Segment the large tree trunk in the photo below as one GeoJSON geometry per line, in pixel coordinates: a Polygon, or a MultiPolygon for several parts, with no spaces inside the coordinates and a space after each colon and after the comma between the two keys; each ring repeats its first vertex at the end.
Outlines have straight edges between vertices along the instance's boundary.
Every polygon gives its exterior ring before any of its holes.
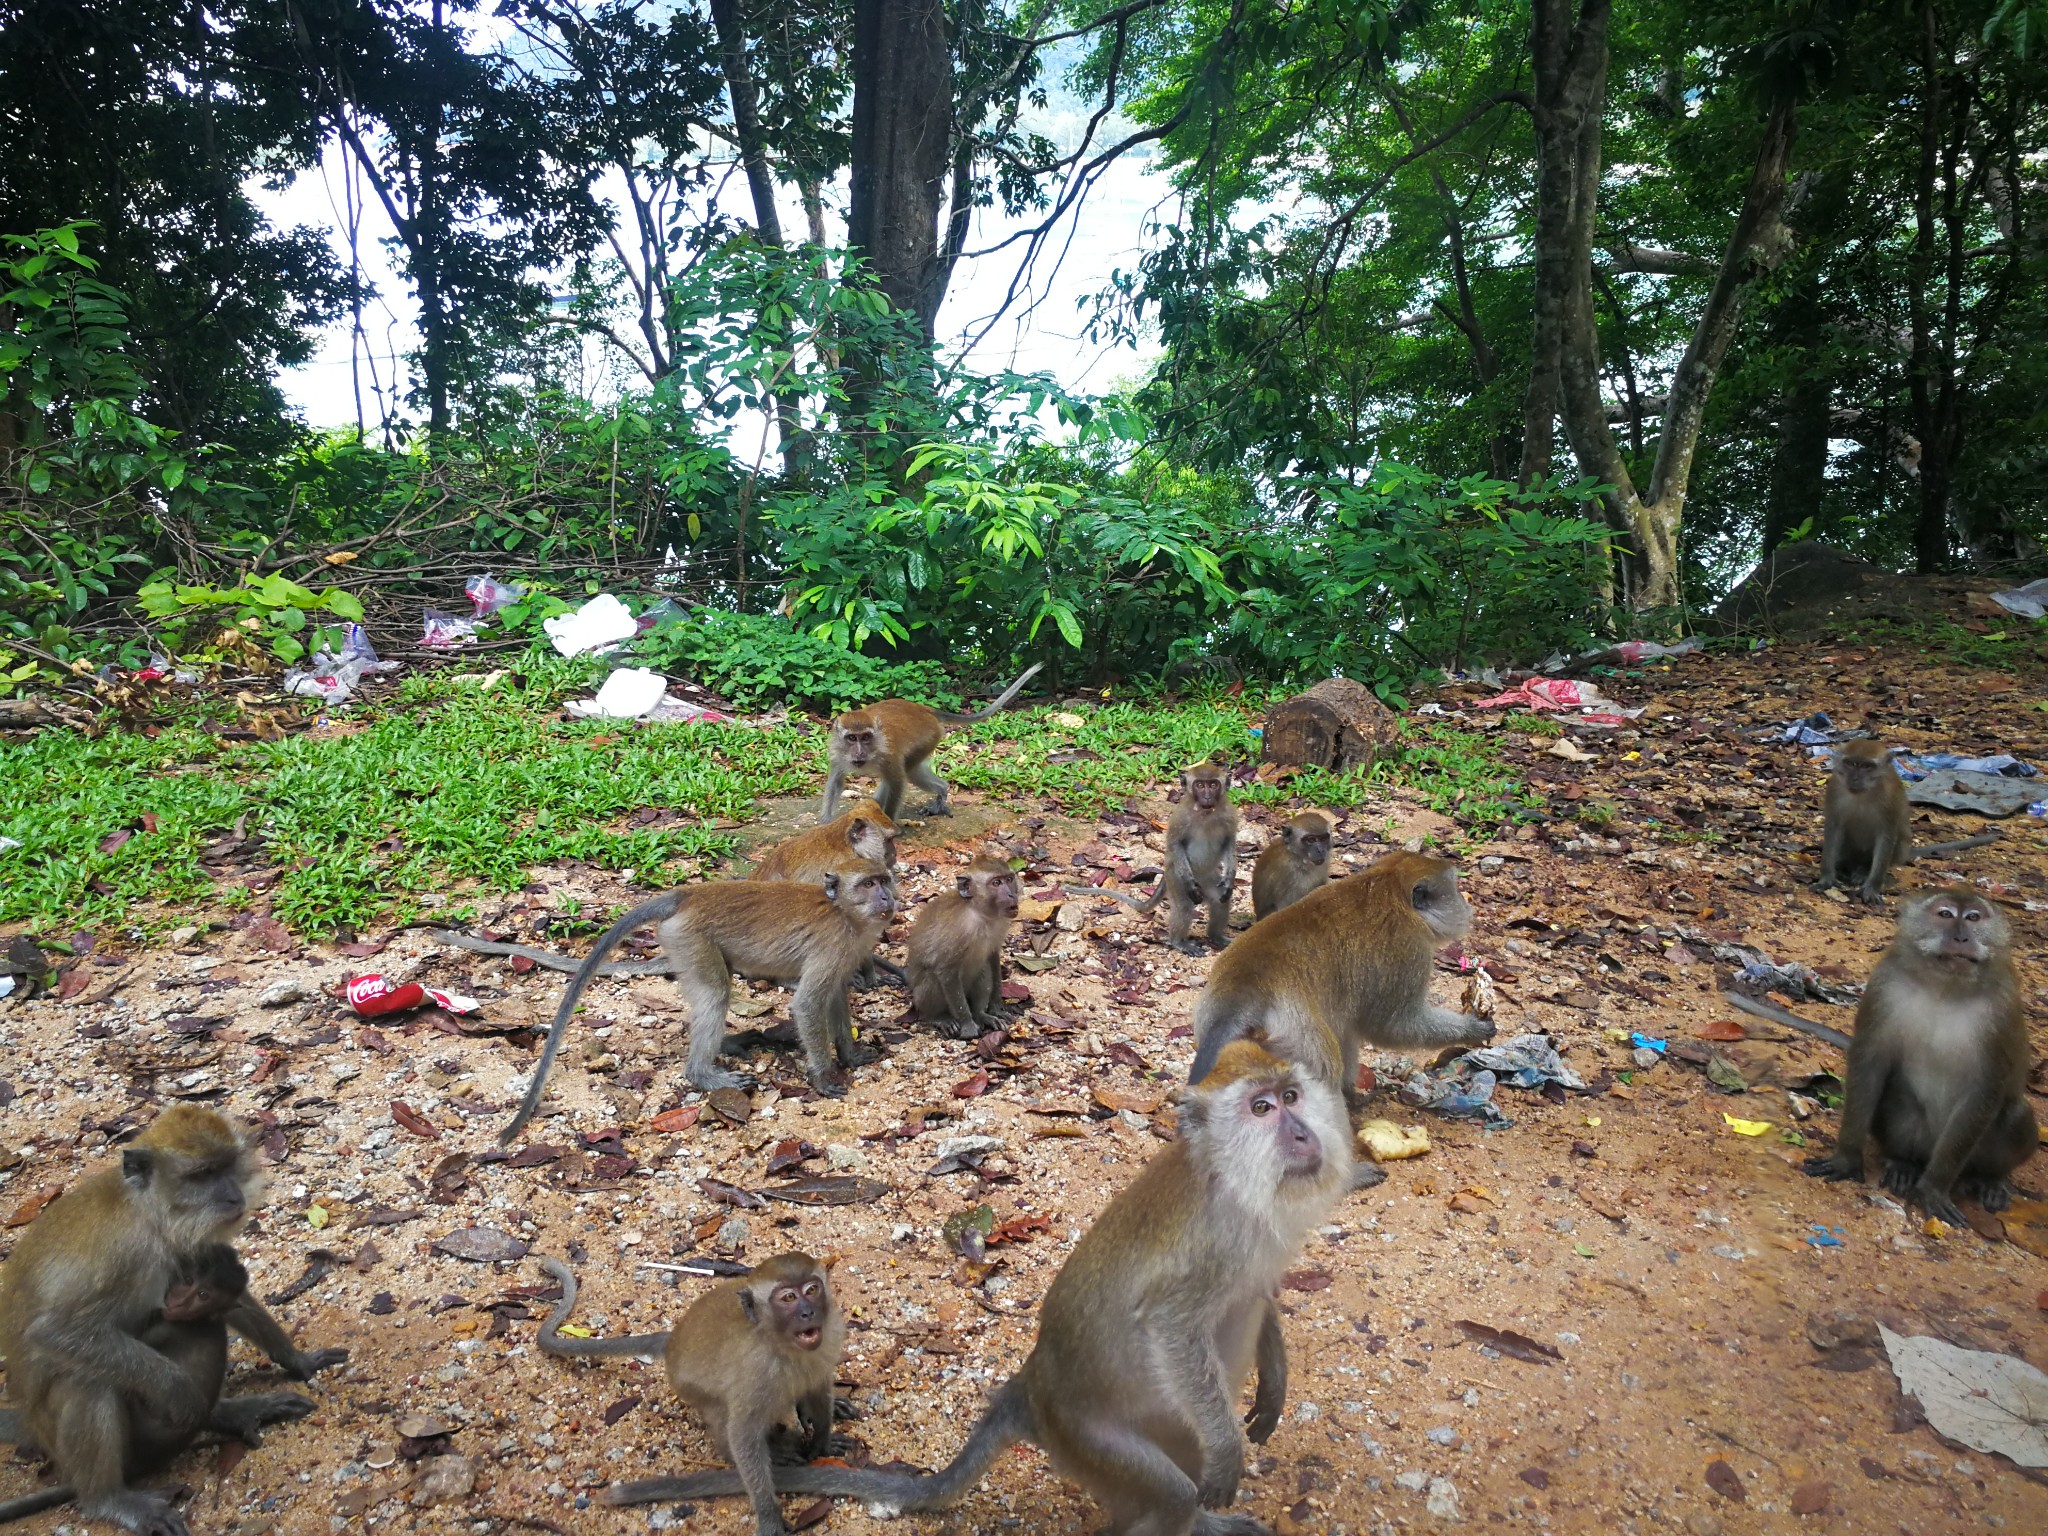
{"type": "Polygon", "coordinates": [[[868,263],[880,289],[896,308],[916,316],[927,338],[933,336],[943,288],[938,225],[951,149],[952,70],[941,0],[855,0],[849,244],[868,263]]]}
{"type": "Polygon", "coordinates": [[[1577,24],[1570,23],[1571,0],[1536,0],[1538,70],[1547,58],[1563,61],[1547,86],[1551,110],[1540,95],[1536,123],[1547,187],[1552,166],[1570,165],[1565,217],[1546,220],[1538,209],[1539,287],[1546,280],[1563,288],[1548,300],[1558,305],[1562,331],[1558,369],[1562,417],[1581,472],[1612,487],[1602,498],[1607,521],[1619,537],[1622,599],[1635,612],[1675,609],[1681,600],[1677,566],[1682,515],[1707,399],[1737,330],[1743,304],[1755,281],[1781,261],[1790,244],[1782,214],[1797,115],[1795,99],[1781,96],[1771,104],[1741,209],[1693,335],[1675,370],[1647,492],[1639,491],[1613,437],[1601,391],[1600,351],[1593,298],[1592,265],[1608,52],[1609,0],[1581,0],[1577,24]],[[1562,242],[1562,249],[1540,250],[1545,239],[1562,242]]]}
{"type": "MultiPolygon", "coordinates": [[[[1825,489],[1828,444],[1831,430],[1830,380],[1803,363],[1799,373],[1779,401],[1778,439],[1762,535],[1762,551],[1766,554],[1784,542],[1789,532],[1817,512],[1825,489]]],[[[1800,340],[1810,343],[1818,340],[1813,326],[1800,324],[1800,340]]],[[[1793,302],[1803,308],[1818,297],[1801,294],[1793,302]]],[[[1801,355],[1810,358],[1815,354],[1803,345],[1801,355]]]]}

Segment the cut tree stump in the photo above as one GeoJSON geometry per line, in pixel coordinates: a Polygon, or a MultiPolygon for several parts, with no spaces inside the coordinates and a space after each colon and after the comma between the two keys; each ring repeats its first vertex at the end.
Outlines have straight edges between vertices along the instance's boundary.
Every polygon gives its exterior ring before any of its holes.
{"type": "Polygon", "coordinates": [[[1396,717],[1363,683],[1340,677],[1326,680],[1270,709],[1264,727],[1262,761],[1285,766],[1306,766],[1342,770],[1371,767],[1383,745],[1393,739],[1396,717]]]}

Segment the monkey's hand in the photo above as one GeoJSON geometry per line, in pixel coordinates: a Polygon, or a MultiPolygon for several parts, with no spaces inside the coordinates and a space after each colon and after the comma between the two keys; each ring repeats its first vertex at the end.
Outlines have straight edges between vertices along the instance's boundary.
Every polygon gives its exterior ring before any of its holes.
{"type": "Polygon", "coordinates": [[[1830,1156],[1808,1158],[1802,1165],[1804,1172],[1810,1176],[1833,1182],[1862,1180],[1864,1171],[1862,1158],[1839,1150],[1830,1156]]]}
{"type": "Polygon", "coordinates": [[[321,1371],[346,1362],[350,1353],[348,1347],[331,1347],[308,1351],[300,1351],[297,1359],[284,1366],[287,1375],[298,1381],[308,1381],[321,1371]]]}
{"type": "Polygon", "coordinates": [[[1209,1509],[1225,1509],[1234,1503],[1242,1479],[1244,1460],[1242,1442],[1236,1442],[1227,1455],[1219,1454],[1212,1459],[1205,1455],[1205,1463],[1197,1494],[1199,1506],[1209,1509]]]}
{"type": "Polygon", "coordinates": [[[1866,885],[1859,890],[1860,899],[1867,905],[1874,907],[1882,907],[1884,899],[1882,891],[1877,887],[1866,885]]]}
{"type": "Polygon", "coordinates": [[[270,1424],[297,1420],[313,1412],[316,1405],[309,1399],[290,1392],[220,1399],[209,1418],[208,1427],[221,1435],[253,1448],[261,1444],[260,1429],[270,1424]]]}
{"type": "Polygon", "coordinates": [[[817,1072],[806,1072],[807,1079],[812,1089],[822,1097],[829,1098],[844,1098],[848,1090],[835,1071],[826,1070],[817,1072]]]}
{"type": "Polygon", "coordinates": [[[1960,1229],[1968,1225],[1967,1220],[1947,1192],[1936,1188],[1923,1180],[1915,1186],[1908,1198],[1911,1202],[1919,1205],[1929,1217],[1939,1220],[1952,1227],[1960,1229]]]}
{"type": "Polygon", "coordinates": [[[1269,1403],[1263,1400],[1263,1380],[1261,1386],[1261,1395],[1255,1397],[1251,1410],[1244,1416],[1245,1435],[1254,1445],[1263,1445],[1277,1428],[1284,1404],[1277,1400],[1269,1403]]]}

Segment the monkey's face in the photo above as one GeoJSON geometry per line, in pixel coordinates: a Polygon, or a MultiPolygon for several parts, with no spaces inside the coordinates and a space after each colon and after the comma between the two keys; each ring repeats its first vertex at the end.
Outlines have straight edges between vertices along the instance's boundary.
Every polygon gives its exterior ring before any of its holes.
{"type": "Polygon", "coordinates": [[[777,1284],[767,1297],[771,1322],[800,1350],[811,1351],[820,1347],[830,1306],[830,1298],[823,1276],[815,1273],[802,1280],[777,1284]]]}
{"type": "Polygon", "coordinates": [[[1322,866],[1328,861],[1331,845],[1331,838],[1328,832],[1313,832],[1290,827],[1283,831],[1283,837],[1296,855],[1311,866],[1322,866]]]}
{"type": "Polygon", "coordinates": [[[862,720],[854,721],[842,720],[834,726],[834,751],[850,764],[857,766],[866,764],[877,753],[877,733],[872,723],[862,720]]]}
{"type": "Polygon", "coordinates": [[[1838,751],[1833,760],[1833,771],[1849,792],[1856,794],[1868,793],[1880,783],[1879,774],[1893,772],[1887,754],[1858,751],[1838,751]]]}
{"type": "Polygon", "coordinates": [[[2011,930],[2002,913],[1985,896],[1957,889],[1942,889],[1915,900],[1901,917],[1900,930],[1921,956],[1945,969],[1971,971],[2008,946],[2011,930]]]}
{"type": "Polygon", "coordinates": [[[1184,787],[1197,807],[1206,811],[1215,810],[1223,800],[1225,783],[1222,777],[1212,772],[1205,772],[1183,775],[1184,787]]]}
{"type": "Polygon", "coordinates": [[[236,1231],[248,1214],[249,1190],[240,1145],[225,1146],[216,1152],[192,1156],[138,1143],[124,1149],[122,1171],[129,1188],[143,1199],[155,1201],[164,1232],[174,1248],[222,1239],[236,1231]]]}
{"type": "Polygon", "coordinates": [[[894,878],[884,870],[869,869],[828,878],[837,882],[836,894],[828,883],[828,895],[841,902],[858,917],[873,920],[885,920],[899,908],[894,878]]]}
{"type": "Polygon", "coordinates": [[[1410,903],[1439,939],[1447,941],[1461,936],[1470,928],[1473,910],[1458,888],[1456,870],[1448,866],[1442,866],[1414,882],[1409,893],[1410,903]]]}
{"type": "Polygon", "coordinates": [[[1001,875],[984,877],[980,881],[983,902],[995,913],[1005,918],[1014,918],[1019,910],[1020,890],[1015,874],[1007,871],[1001,875]]]}

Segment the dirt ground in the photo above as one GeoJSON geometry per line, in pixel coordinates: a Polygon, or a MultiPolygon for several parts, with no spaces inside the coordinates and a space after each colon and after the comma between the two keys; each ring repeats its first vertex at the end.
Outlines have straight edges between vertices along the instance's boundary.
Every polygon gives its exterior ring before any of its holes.
{"type": "MultiPolygon", "coordinates": [[[[0,1003],[2,1211],[19,1227],[46,1193],[107,1160],[110,1143],[178,1097],[265,1119],[271,1198],[243,1246],[258,1287],[303,1345],[348,1345],[352,1361],[310,1387],[318,1412],[254,1448],[197,1451],[178,1464],[195,1533],[302,1536],[346,1530],[749,1531],[742,1502],[613,1511],[590,1502],[606,1481],[707,1465],[709,1451],[652,1364],[555,1361],[532,1344],[546,1281],[531,1261],[460,1258],[437,1245],[565,1255],[584,1278],[580,1322],[603,1334],[661,1329],[705,1281],[639,1265],[800,1249],[840,1257],[833,1278],[853,1322],[841,1386],[861,1416],[845,1427],[875,1459],[940,1465],[1033,1337],[1032,1307],[1087,1223],[1167,1136],[1205,966],[1161,945],[1155,919],[1055,903],[1060,878],[1156,861],[1153,824],[1130,814],[1075,822],[1051,804],[988,806],[962,794],[958,818],[912,829],[901,872],[912,899],[943,888],[953,862],[985,847],[1028,857],[1027,914],[1008,952],[1016,1021],[1007,1041],[948,1042],[915,1026],[897,989],[855,995],[862,1031],[887,1049],[839,1101],[811,1099],[789,1052],[752,1053],[764,1081],[738,1125],[681,1090],[681,1014],[659,978],[599,983],[553,1078],[549,1112],[509,1159],[494,1141],[560,993],[561,977],[446,948],[418,928],[347,949],[297,943],[256,912],[192,924],[168,950],[95,934],[69,999],[0,1003]],[[472,995],[482,1010],[357,1020],[337,994],[364,970],[472,995]],[[734,1209],[706,1190],[775,1187],[784,1171],[875,1181],[862,1203],[734,1209]],[[983,1203],[1018,1236],[972,1266],[941,1235],[946,1220],[983,1203]],[[992,1137],[979,1168],[935,1173],[947,1141],[992,1137]]],[[[1590,1092],[1500,1091],[1512,1126],[1491,1131],[1401,1105],[1399,1066],[1382,1059],[1370,1113],[1427,1127],[1433,1149],[1342,1204],[1302,1254],[1282,1298],[1294,1373],[1283,1426],[1253,1458],[1242,1505],[1286,1535],[1508,1525],[1565,1532],[2048,1531],[2048,1485],[1999,1458],[1947,1445],[1905,1407],[1884,1355],[1816,1322],[1834,1310],[2048,1366],[2048,1225],[2037,1207],[1936,1236],[1877,1190],[1806,1180],[1797,1162],[1833,1135],[1832,1111],[1799,1122],[1787,1086],[1841,1065],[1832,1048],[1751,1019],[1744,1039],[1712,1042],[1750,1085],[1731,1096],[1679,1057],[1729,1033],[1714,943],[1738,940],[1849,982],[1863,978],[1895,919],[1813,891],[1821,776],[1796,749],[1746,734],[1822,707],[1910,746],[2048,759],[2039,678],[1962,673],[1927,656],[1798,646],[1689,660],[1603,684],[1645,714],[1629,728],[1570,731],[1584,763],[1518,734],[1506,752],[1547,796],[1554,820],[1464,858],[1477,923],[1464,947],[1499,983],[1501,1034],[1548,1030],[1590,1092]],[[1560,1358],[1528,1364],[1475,1341],[1464,1321],[1528,1335],[1560,1358]],[[1669,1041],[1665,1060],[1637,1070],[1629,1031],[1669,1041]],[[1760,1137],[1735,1134],[1725,1116],[1773,1123],[1760,1137]]],[[[1903,874],[1908,887],[1954,872],[1997,896],[2014,922],[2041,1067],[2048,873],[2041,823],[2019,816],[1998,845],[1903,874]]],[[[1095,1531],[1100,1511],[1022,1449],[942,1523],[964,1531],[1095,1531]]],[[[569,898],[612,904],[630,893],[601,871],[560,867],[484,915],[494,931],[524,934],[569,898]]],[[[1353,866],[1448,823],[1392,795],[1342,819],[1339,857],[1353,866]]],[[[853,1504],[784,1507],[846,1536],[884,1528],[853,1504]]],[[[784,993],[742,992],[735,1029],[783,1018],[784,993]]],[[[1977,831],[1976,817],[1921,816],[1922,841],[1977,831]]],[[[37,1487],[37,1469],[19,1459],[0,1476],[0,1497],[37,1487]]],[[[237,1345],[237,1385],[262,1379],[256,1356],[237,1345]]],[[[2038,1198],[2048,1163],[2037,1156],[2019,1179],[2038,1198]]],[[[1247,817],[1248,848],[1286,811],[1247,817]]],[[[30,1534],[64,1528],[61,1511],[23,1524],[30,1534]]],[[[1845,1028],[1849,1010],[1799,1004],[1845,1028]]],[[[1457,996],[1452,957],[1435,992],[1457,996]]]]}

